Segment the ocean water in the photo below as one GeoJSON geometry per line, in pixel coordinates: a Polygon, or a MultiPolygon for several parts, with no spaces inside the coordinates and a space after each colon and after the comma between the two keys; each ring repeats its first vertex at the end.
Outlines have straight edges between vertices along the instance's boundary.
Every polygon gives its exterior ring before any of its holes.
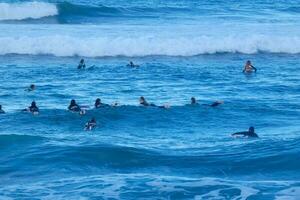
{"type": "Polygon", "coordinates": [[[0,0],[0,103],[6,112],[0,116],[0,199],[181,199],[290,200],[300,200],[300,1],[267,0],[241,1],[225,0],[112,0],[20,1],[0,0]],[[249,126],[254,126],[260,139],[231,138],[231,133],[247,130],[249,126]],[[79,105],[90,106],[85,115],[67,112],[67,107],[71,99],[76,99],[79,105]],[[20,112],[34,100],[41,110],[39,116],[20,112]],[[171,105],[168,109],[139,106],[138,98],[143,95],[149,102],[159,105],[171,105]],[[93,109],[95,98],[101,98],[104,103],[118,102],[120,106],[93,109]],[[246,60],[251,60],[258,72],[246,75],[241,72],[246,60]],[[84,124],[93,117],[97,119],[98,126],[92,131],[84,131],[84,124]],[[85,58],[87,67],[95,66],[86,70],[76,70],[80,58],[85,58]],[[215,108],[202,105],[207,104],[221,99],[225,103],[215,108]],[[195,106],[188,105],[192,96],[197,98],[201,105],[195,106]],[[141,66],[134,69],[125,66],[131,60],[141,66]],[[38,88],[32,92],[23,91],[32,83],[38,88]]]}

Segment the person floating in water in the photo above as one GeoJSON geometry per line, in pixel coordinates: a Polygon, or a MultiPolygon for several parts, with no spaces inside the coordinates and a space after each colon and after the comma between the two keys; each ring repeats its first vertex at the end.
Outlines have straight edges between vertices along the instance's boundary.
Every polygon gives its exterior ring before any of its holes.
{"type": "Polygon", "coordinates": [[[238,136],[247,137],[258,138],[258,135],[255,133],[254,128],[255,127],[250,127],[248,131],[233,133],[232,136],[238,136]]]}
{"type": "Polygon", "coordinates": [[[30,108],[29,106],[29,111],[32,113],[38,113],[39,112],[39,108],[37,106],[35,101],[34,100],[31,104],[30,108]]]}
{"type": "Polygon", "coordinates": [[[31,112],[33,114],[39,114],[39,108],[37,106],[35,101],[32,101],[31,106],[30,106],[26,109],[22,110],[25,112],[31,112]]]}
{"type": "Polygon", "coordinates": [[[73,99],[72,99],[69,106],[68,105],[68,110],[75,112],[80,112],[81,110],[80,106],[78,105],[77,104],[75,100],[73,99]]]}
{"type": "Polygon", "coordinates": [[[197,101],[195,97],[191,97],[191,105],[198,105],[197,101]]]}
{"type": "Polygon", "coordinates": [[[224,103],[223,101],[216,101],[211,104],[208,106],[215,107],[216,107],[224,103]]]}
{"type": "Polygon", "coordinates": [[[257,70],[257,69],[252,65],[250,60],[248,60],[245,65],[244,68],[243,73],[249,73],[253,72],[253,69],[255,73],[257,70]]]}
{"type": "Polygon", "coordinates": [[[107,104],[102,103],[100,98],[97,98],[94,105],[96,109],[97,108],[106,107],[109,105],[107,104]]]}
{"type": "MultiPolygon", "coordinates": [[[[223,101],[216,101],[210,104],[201,104],[203,105],[212,107],[216,107],[224,103],[223,101]]],[[[198,105],[198,103],[195,97],[192,97],[191,100],[191,105],[198,105]]]]}
{"type": "Polygon", "coordinates": [[[96,119],[93,117],[91,120],[86,123],[85,128],[86,131],[91,131],[92,130],[97,126],[96,119]]]}
{"type": "Polygon", "coordinates": [[[2,105],[0,105],[0,114],[5,114],[5,112],[2,108],[2,105]]]}
{"type": "Polygon", "coordinates": [[[145,106],[149,106],[150,105],[142,95],[139,99],[139,101],[140,105],[145,106]]]}
{"type": "Polygon", "coordinates": [[[170,106],[168,105],[158,106],[154,105],[156,104],[148,103],[144,97],[142,95],[139,99],[139,102],[141,106],[145,106],[145,107],[149,106],[161,108],[170,108],[170,106]]]}
{"type": "Polygon", "coordinates": [[[86,67],[84,59],[81,59],[79,64],[77,68],[80,69],[85,69],[86,67]]]}
{"type": "Polygon", "coordinates": [[[128,65],[127,63],[128,68],[129,67],[133,67],[134,68],[139,67],[139,65],[134,64],[131,60],[128,65]]]}
{"type": "Polygon", "coordinates": [[[36,88],[37,87],[33,84],[32,84],[29,86],[30,87],[25,90],[26,91],[30,92],[35,90],[36,88]]]}

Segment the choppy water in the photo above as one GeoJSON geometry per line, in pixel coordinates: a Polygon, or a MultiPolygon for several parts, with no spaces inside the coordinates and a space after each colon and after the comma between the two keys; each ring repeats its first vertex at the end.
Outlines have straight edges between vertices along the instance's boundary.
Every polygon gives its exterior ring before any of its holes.
{"type": "Polygon", "coordinates": [[[264,199],[297,199],[300,195],[300,139],[299,135],[300,109],[300,55],[299,1],[195,1],[73,1],[30,2],[0,1],[0,71],[1,75],[0,102],[7,114],[0,116],[0,199],[264,199]],[[82,116],[66,111],[72,97],[81,105],[93,106],[94,100],[99,97],[106,103],[119,102],[121,106],[117,107],[88,110],[86,115],[82,116]],[[250,126],[255,126],[259,139],[233,139],[231,133],[245,130],[250,126]],[[193,95],[203,104],[223,99],[224,104],[216,108],[187,105],[193,95]],[[145,96],[149,101],[158,105],[169,104],[171,109],[138,106],[139,96],[145,96]],[[42,111],[36,116],[19,112],[30,104],[34,99],[42,111]],[[245,61],[250,59],[258,69],[257,74],[245,75],[241,73],[245,61]],[[97,119],[98,127],[92,132],[83,131],[84,125],[92,116],[97,119]],[[87,66],[96,66],[91,70],[78,71],[76,67],[81,56],[85,58],[87,66]],[[139,64],[140,68],[134,70],[125,66],[130,59],[139,64]],[[38,88],[33,92],[23,91],[33,82],[38,88]]]}

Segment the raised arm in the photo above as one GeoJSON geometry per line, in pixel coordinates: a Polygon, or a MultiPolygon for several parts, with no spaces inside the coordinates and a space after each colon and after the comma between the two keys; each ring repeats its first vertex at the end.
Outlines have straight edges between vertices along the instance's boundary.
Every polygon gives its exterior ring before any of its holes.
{"type": "Polygon", "coordinates": [[[257,70],[252,64],[251,66],[255,71],[256,73],[257,70]]]}

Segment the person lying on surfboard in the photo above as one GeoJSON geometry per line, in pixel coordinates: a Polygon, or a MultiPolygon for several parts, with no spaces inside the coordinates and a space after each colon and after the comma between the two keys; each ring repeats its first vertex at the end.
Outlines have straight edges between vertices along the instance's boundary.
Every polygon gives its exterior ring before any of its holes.
{"type": "Polygon", "coordinates": [[[110,105],[102,103],[100,98],[97,98],[94,105],[96,109],[97,108],[106,107],[110,105]]]}
{"type": "Polygon", "coordinates": [[[128,68],[129,67],[134,67],[132,68],[136,67],[139,67],[139,65],[134,64],[131,60],[128,65],[127,63],[128,68]]]}
{"type": "Polygon", "coordinates": [[[25,91],[30,92],[35,90],[36,86],[33,84],[32,84],[28,87],[30,88],[25,89],[25,91]]]}
{"type": "MultiPolygon", "coordinates": [[[[216,101],[210,104],[201,104],[207,106],[214,107],[218,106],[224,103],[223,101],[216,101]]],[[[195,97],[193,97],[192,96],[190,105],[199,105],[195,97]]]]}
{"type": "Polygon", "coordinates": [[[169,105],[157,106],[156,105],[152,103],[148,103],[144,97],[142,95],[139,99],[139,102],[141,106],[147,106],[145,107],[149,106],[161,108],[170,108],[170,106],[169,105]]]}
{"type": "Polygon", "coordinates": [[[258,138],[258,135],[255,133],[254,128],[255,127],[250,127],[248,131],[233,133],[232,136],[237,137],[247,137],[258,138]]]}

